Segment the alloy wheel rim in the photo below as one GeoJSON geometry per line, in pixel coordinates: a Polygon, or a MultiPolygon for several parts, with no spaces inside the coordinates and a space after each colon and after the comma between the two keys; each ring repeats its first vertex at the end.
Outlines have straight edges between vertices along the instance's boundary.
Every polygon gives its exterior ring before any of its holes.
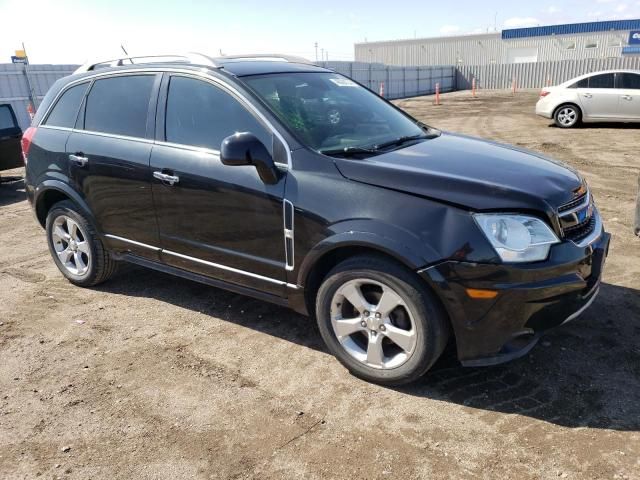
{"type": "Polygon", "coordinates": [[[387,369],[396,368],[407,362],[415,351],[417,340],[416,323],[404,299],[392,288],[380,282],[367,279],[355,279],[344,283],[334,294],[331,304],[331,320],[334,333],[341,345],[350,356],[369,367],[377,369],[387,369]]]}
{"type": "Polygon", "coordinates": [[[574,124],[577,120],[577,113],[574,109],[570,108],[564,108],[560,110],[558,115],[558,119],[561,124],[565,126],[570,126],[574,124]]]}
{"type": "Polygon", "coordinates": [[[91,250],[85,233],[77,222],[73,219],[65,215],[61,215],[56,218],[53,225],[51,235],[54,250],[62,266],[70,273],[77,276],[82,276],[88,271],[91,263],[91,250]]]}

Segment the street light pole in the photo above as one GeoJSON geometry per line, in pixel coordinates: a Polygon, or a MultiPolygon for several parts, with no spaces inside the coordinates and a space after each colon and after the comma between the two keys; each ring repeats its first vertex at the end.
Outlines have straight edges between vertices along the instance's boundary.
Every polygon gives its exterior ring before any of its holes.
{"type": "Polygon", "coordinates": [[[24,74],[28,90],[30,101],[33,106],[34,110],[38,108],[37,98],[29,77],[28,71],[27,67],[29,63],[28,55],[23,41],[22,43],[22,48],[24,53],[25,59],[23,74],[24,74]]]}

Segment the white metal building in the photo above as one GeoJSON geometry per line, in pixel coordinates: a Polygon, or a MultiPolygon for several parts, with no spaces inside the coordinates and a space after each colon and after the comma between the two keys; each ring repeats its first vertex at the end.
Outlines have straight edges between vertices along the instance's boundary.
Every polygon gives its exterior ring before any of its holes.
{"type": "Polygon", "coordinates": [[[640,19],[522,28],[484,34],[360,43],[355,44],[355,60],[361,62],[376,62],[392,65],[412,66],[431,65],[476,65],[525,63],[593,58],[617,58],[640,53],[640,19]]]}

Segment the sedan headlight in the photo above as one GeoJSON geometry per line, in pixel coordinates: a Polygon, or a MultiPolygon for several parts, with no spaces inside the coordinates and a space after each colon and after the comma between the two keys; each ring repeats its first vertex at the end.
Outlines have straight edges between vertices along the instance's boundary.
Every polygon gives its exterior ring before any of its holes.
{"type": "Polygon", "coordinates": [[[507,263],[531,262],[545,260],[548,256],[551,245],[561,242],[548,225],[540,219],[524,215],[504,214],[474,214],[475,220],[502,260],[507,263]]]}

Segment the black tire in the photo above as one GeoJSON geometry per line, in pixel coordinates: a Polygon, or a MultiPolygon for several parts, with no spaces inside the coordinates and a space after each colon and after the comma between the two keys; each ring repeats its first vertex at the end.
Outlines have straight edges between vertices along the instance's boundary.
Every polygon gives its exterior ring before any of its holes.
{"type": "Polygon", "coordinates": [[[554,113],[554,122],[557,127],[565,129],[574,128],[580,125],[582,118],[582,114],[581,109],[577,106],[573,104],[563,104],[556,109],[554,113]],[[575,120],[569,123],[565,120],[563,122],[562,115],[566,115],[566,111],[572,111],[575,116],[575,120]]]}
{"type": "Polygon", "coordinates": [[[110,278],[116,271],[118,264],[105,248],[92,223],[82,211],[73,202],[66,200],[54,204],[47,215],[45,228],[49,250],[60,272],[73,284],[83,287],[92,287],[104,282],[110,278]],[[74,274],[64,265],[56,252],[55,242],[52,232],[57,219],[63,216],[68,217],[75,221],[88,245],[88,250],[91,255],[86,262],[88,269],[80,274],[74,274]]]}
{"type": "Polygon", "coordinates": [[[425,374],[441,355],[447,344],[450,329],[448,319],[439,302],[422,282],[416,274],[393,260],[381,256],[361,255],[345,260],[330,271],[321,285],[316,298],[316,317],[320,332],[329,350],[352,374],[362,379],[375,383],[388,386],[396,386],[412,382],[425,374]],[[405,362],[397,367],[380,369],[372,367],[358,360],[347,351],[340,342],[332,325],[331,314],[332,302],[335,294],[345,283],[358,279],[369,279],[389,287],[400,296],[413,318],[417,338],[413,352],[405,362]]]}

